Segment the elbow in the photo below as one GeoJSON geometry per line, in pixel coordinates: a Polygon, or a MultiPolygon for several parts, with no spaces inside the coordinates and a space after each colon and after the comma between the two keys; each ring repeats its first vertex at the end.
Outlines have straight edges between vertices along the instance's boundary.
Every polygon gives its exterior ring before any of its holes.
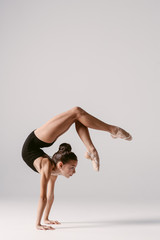
{"type": "Polygon", "coordinates": [[[41,196],[40,194],[40,200],[43,201],[47,201],[47,197],[45,196],[41,196]]]}
{"type": "Polygon", "coordinates": [[[54,201],[54,195],[50,195],[49,197],[48,195],[47,201],[54,201]]]}

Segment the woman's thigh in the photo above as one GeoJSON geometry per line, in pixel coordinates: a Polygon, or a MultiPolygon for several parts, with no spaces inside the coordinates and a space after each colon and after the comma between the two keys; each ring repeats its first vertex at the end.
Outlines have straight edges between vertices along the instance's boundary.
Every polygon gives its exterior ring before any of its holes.
{"type": "Polygon", "coordinates": [[[74,123],[77,118],[77,113],[78,115],[79,110],[77,107],[73,107],[73,108],[67,111],[62,113],[55,116],[43,125],[35,130],[34,132],[37,137],[42,141],[50,143],[54,141],[61,135],[68,130],[73,123],[74,123]]]}

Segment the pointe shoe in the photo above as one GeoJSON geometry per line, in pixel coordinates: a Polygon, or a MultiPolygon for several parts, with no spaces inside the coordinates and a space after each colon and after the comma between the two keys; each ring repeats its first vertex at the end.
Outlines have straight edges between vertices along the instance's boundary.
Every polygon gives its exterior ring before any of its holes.
{"type": "Polygon", "coordinates": [[[122,129],[118,127],[118,130],[116,134],[111,134],[111,137],[114,138],[119,138],[130,141],[132,140],[132,136],[128,133],[130,135],[127,137],[122,133],[122,129]]]}
{"type": "Polygon", "coordinates": [[[85,154],[85,158],[90,159],[92,161],[92,165],[94,169],[94,170],[99,171],[99,156],[97,159],[97,156],[93,153],[86,152],[85,154]]]}

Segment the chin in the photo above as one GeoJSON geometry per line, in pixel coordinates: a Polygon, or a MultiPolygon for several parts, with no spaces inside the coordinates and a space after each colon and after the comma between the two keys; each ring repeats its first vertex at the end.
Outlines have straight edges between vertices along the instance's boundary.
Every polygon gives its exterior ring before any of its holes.
{"type": "Polygon", "coordinates": [[[68,178],[71,177],[69,176],[71,175],[68,175],[64,177],[68,178]]]}

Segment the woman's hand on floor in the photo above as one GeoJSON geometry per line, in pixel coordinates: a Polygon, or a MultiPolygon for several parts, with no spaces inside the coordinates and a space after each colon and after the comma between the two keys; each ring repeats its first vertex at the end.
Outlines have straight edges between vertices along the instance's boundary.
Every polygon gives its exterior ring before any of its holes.
{"type": "Polygon", "coordinates": [[[44,220],[44,223],[47,224],[62,224],[60,222],[47,219],[48,220],[44,220]]]}
{"type": "Polygon", "coordinates": [[[36,225],[36,228],[39,230],[54,230],[56,229],[50,226],[43,225],[39,224],[40,225],[36,225]]]}

